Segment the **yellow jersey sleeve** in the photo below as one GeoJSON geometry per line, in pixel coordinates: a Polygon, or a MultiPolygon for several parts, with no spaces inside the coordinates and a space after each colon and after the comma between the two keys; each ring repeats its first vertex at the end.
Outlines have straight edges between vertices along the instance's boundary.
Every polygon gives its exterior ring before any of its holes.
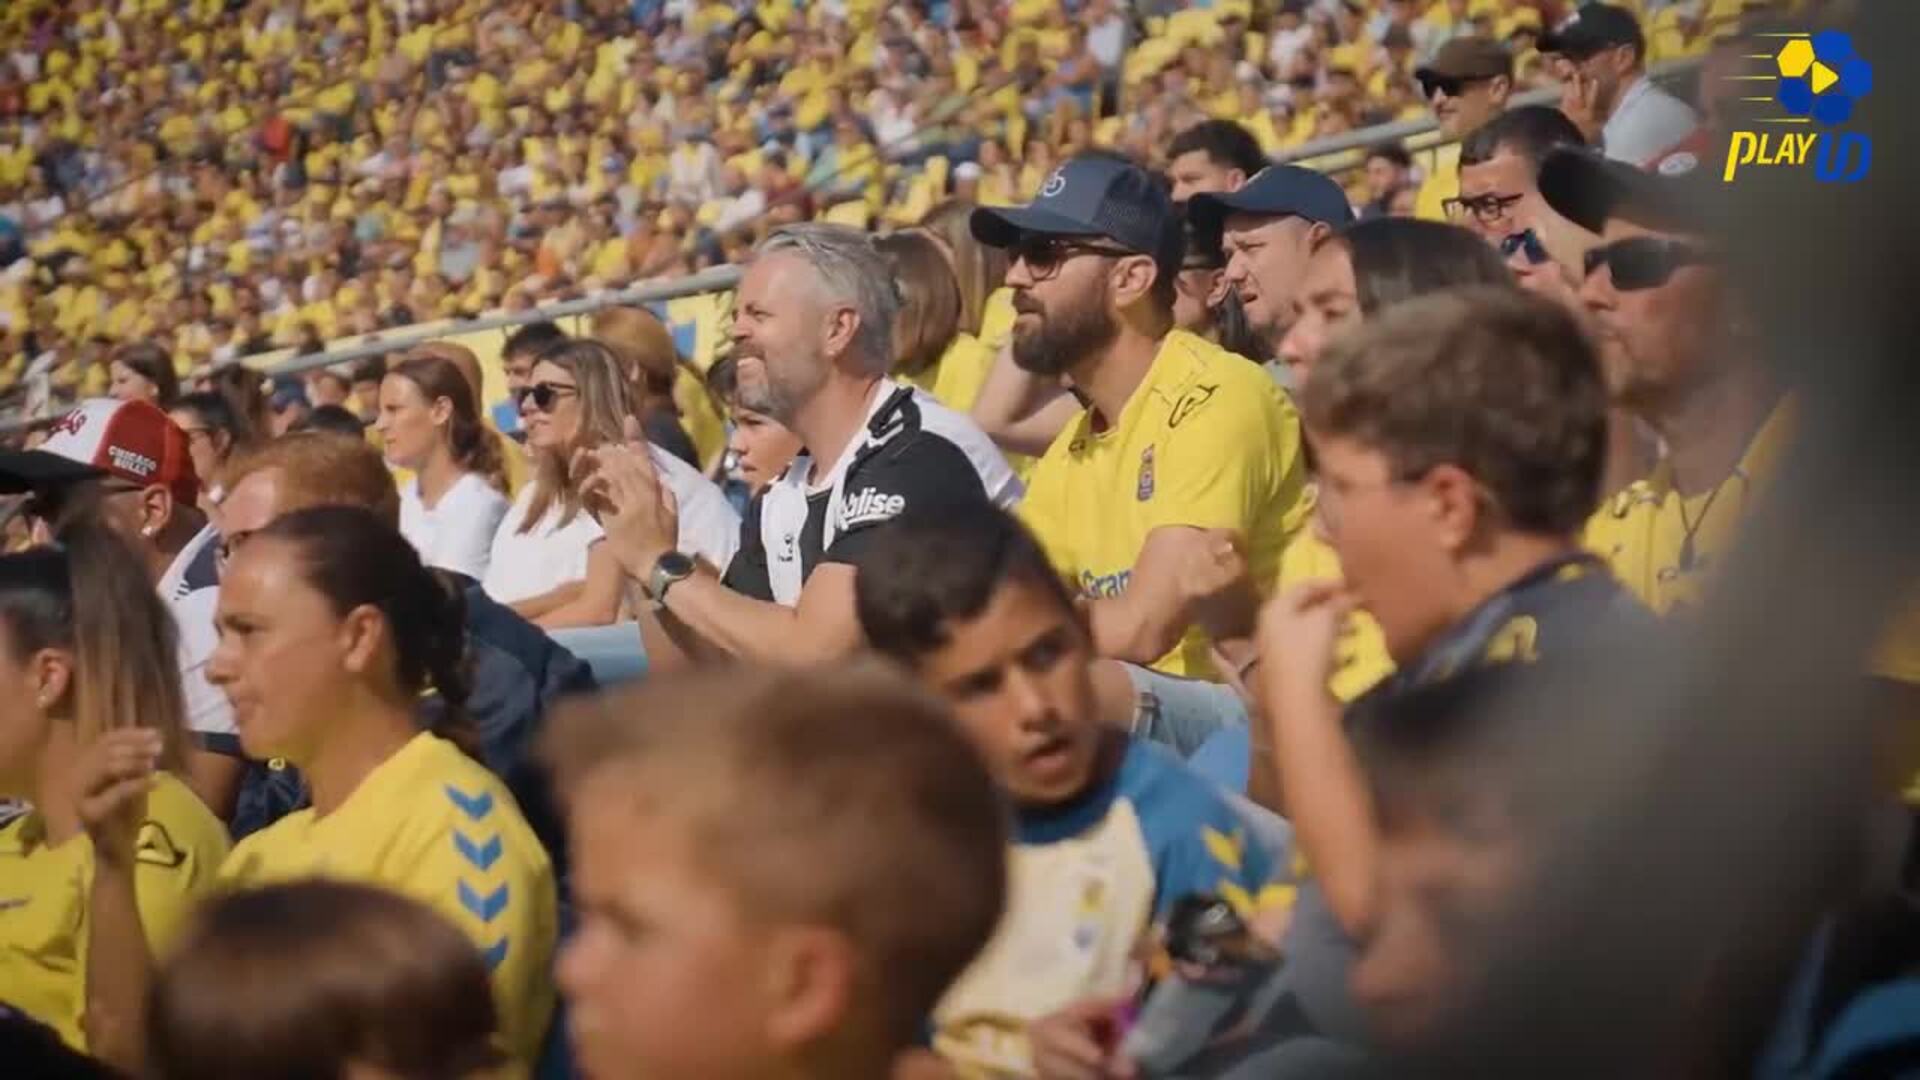
{"type": "Polygon", "coordinates": [[[461,928],[475,942],[488,966],[500,1015],[500,1038],[505,1049],[521,1062],[531,1064],[539,1055],[554,1005],[551,963],[557,939],[557,896],[550,865],[504,790],[492,783],[469,785],[446,783],[441,794],[455,807],[449,827],[428,838],[402,879],[387,884],[426,901],[461,928]]]}
{"type": "MultiPolygon", "coordinates": [[[[1377,622],[1366,612],[1356,610],[1345,620],[1336,643],[1335,666],[1328,684],[1330,690],[1341,703],[1351,702],[1378,683],[1395,669],[1386,649],[1383,634],[1377,622]]],[[[1287,547],[1282,557],[1276,591],[1310,581],[1341,579],[1343,575],[1337,554],[1310,529],[1303,529],[1287,547]]]]}
{"type": "Polygon", "coordinates": [[[165,773],[149,796],[149,811],[136,840],[136,897],[149,946],[157,953],[172,941],[198,898],[211,887],[230,847],[226,829],[185,783],[165,773]]]}

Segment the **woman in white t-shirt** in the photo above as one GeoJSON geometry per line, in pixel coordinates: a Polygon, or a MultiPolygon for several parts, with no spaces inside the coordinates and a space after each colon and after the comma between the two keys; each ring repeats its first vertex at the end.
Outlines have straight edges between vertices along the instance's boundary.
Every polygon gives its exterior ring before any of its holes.
{"type": "MultiPolygon", "coordinates": [[[[579,450],[625,441],[627,420],[637,414],[634,391],[613,351],[595,340],[575,339],[555,343],[538,356],[519,404],[536,471],[498,527],[484,586],[490,596],[547,629],[608,624],[618,619],[624,576],[615,560],[598,542],[604,534],[582,496],[569,465],[579,450]]],[[[739,517],[716,485],[680,459],[649,445],[649,454],[679,504],[679,548],[724,570],[739,543],[739,517]]]]}
{"type": "Polygon", "coordinates": [[[493,540],[508,507],[499,443],[481,421],[472,388],[457,366],[439,355],[415,355],[396,364],[381,382],[376,430],[380,433],[388,462],[415,474],[401,488],[400,530],[427,564],[481,580],[487,575],[493,540]]]}

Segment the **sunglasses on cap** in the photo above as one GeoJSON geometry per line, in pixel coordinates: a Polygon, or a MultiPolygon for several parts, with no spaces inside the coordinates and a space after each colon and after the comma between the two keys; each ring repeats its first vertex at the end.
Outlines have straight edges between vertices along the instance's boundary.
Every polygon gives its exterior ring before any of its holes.
{"type": "Polygon", "coordinates": [[[1427,72],[1417,76],[1423,96],[1430,101],[1437,93],[1443,93],[1450,98],[1460,97],[1466,90],[1478,84],[1489,81],[1492,77],[1456,77],[1427,72]]]}
{"type": "Polygon", "coordinates": [[[1008,251],[1013,262],[1024,262],[1035,280],[1045,280],[1056,274],[1063,263],[1076,255],[1094,255],[1117,258],[1132,256],[1138,253],[1116,246],[1099,244],[1080,240],[1026,233],[1008,251]]]}
{"type": "Polygon", "coordinates": [[[1503,258],[1511,258],[1517,253],[1523,253],[1528,263],[1534,265],[1540,265],[1548,262],[1550,257],[1534,230],[1528,229],[1508,235],[1502,239],[1499,246],[1503,258]]]}
{"type": "Polygon", "coordinates": [[[1665,284],[1680,267],[1712,262],[1709,252],[1693,245],[1660,237],[1638,236],[1623,239],[1591,249],[1584,256],[1584,273],[1589,277],[1604,265],[1610,270],[1613,287],[1621,291],[1634,291],[1655,288],[1665,284]]]}
{"type": "Polygon", "coordinates": [[[576,386],[547,382],[541,382],[520,388],[514,392],[516,407],[523,408],[528,400],[541,412],[549,412],[559,400],[567,396],[577,396],[579,392],[576,386]]]}

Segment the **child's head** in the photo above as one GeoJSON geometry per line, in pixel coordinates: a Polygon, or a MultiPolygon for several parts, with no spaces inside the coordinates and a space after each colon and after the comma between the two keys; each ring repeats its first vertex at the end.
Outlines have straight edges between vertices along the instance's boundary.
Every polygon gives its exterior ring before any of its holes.
{"type": "Polygon", "coordinates": [[[865,635],[876,650],[907,665],[924,682],[948,700],[1005,789],[1022,804],[1040,806],[1061,804],[1081,794],[1094,779],[1105,741],[1094,698],[1091,637],[1083,614],[1033,538],[1007,514],[987,508],[932,520],[905,522],[886,532],[856,578],[856,607],[865,635]]]}
{"type": "Polygon", "coordinates": [[[339,1077],[365,1075],[407,1080],[454,1080],[485,1075],[500,1062],[492,1041],[497,1021],[485,963],[464,933],[428,907],[394,892],[358,884],[311,880],[233,893],[208,902],[167,956],[153,986],[148,1009],[151,1066],[157,1080],[220,1080],[275,1076],[339,1077]]]}
{"type": "Polygon", "coordinates": [[[1344,578],[1382,627],[1388,652],[1402,662],[1417,654],[1441,631],[1482,600],[1471,572],[1525,539],[1571,543],[1597,503],[1607,430],[1605,389],[1593,348],[1570,314],[1551,303],[1512,289],[1463,286],[1395,304],[1328,347],[1299,396],[1319,471],[1319,524],[1340,556],[1344,578]]]}
{"type": "Polygon", "coordinates": [[[1485,977],[1485,958],[1517,907],[1536,853],[1532,848],[1552,796],[1545,769],[1529,747],[1544,735],[1526,722],[1534,699],[1531,689],[1551,675],[1534,665],[1504,665],[1468,671],[1458,677],[1359,703],[1353,716],[1355,736],[1379,815],[1379,912],[1352,971],[1353,989],[1375,1035],[1398,1050],[1431,1049],[1485,977]]]}
{"type": "Polygon", "coordinates": [[[884,1075],[894,1055],[913,1041],[941,995],[985,943],[998,920],[1004,892],[1006,825],[988,772],[938,703],[888,671],[858,666],[827,672],[733,669],[655,680],[642,687],[573,704],[555,719],[544,749],[568,805],[579,930],[563,951],[558,970],[581,1063],[595,1076],[749,1077],[773,1074],[854,1077],[884,1075]]]}
{"type": "Polygon", "coordinates": [[[800,438],[769,415],[745,407],[739,400],[736,360],[730,355],[718,358],[706,373],[708,391],[725,406],[731,425],[728,448],[734,457],[739,477],[755,494],[779,477],[803,448],[800,438]]]}

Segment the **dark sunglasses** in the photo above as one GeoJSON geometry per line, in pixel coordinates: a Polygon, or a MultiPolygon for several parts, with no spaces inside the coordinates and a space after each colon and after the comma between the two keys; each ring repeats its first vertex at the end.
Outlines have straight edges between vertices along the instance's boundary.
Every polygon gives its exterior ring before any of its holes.
{"type": "Polygon", "coordinates": [[[1540,265],[1549,261],[1550,256],[1532,228],[1508,235],[1500,241],[1500,250],[1504,258],[1510,258],[1517,253],[1524,253],[1526,260],[1533,265],[1540,265]]]}
{"type": "Polygon", "coordinates": [[[1711,262],[1713,257],[1700,247],[1659,237],[1639,236],[1626,238],[1589,250],[1584,257],[1584,272],[1589,277],[1604,265],[1609,268],[1614,289],[1622,291],[1635,291],[1659,287],[1665,284],[1680,267],[1711,262]]]}
{"type": "Polygon", "coordinates": [[[1457,98],[1467,89],[1479,83],[1489,81],[1491,77],[1456,77],[1437,74],[1429,72],[1416,76],[1424,97],[1430,101],[1438,91],[1451,98],[1457,98]]]}
{"type": "Polygon", "coordinates": [[[517,408],[524,408],[525,403],[530,399],[535,407],[542,412],[550,411],[559,399],[566,396],[579,394],[577,387],[547,382],[541,382],[515,390],[514,396],[517,408]]]}
{"type": "Polygon", "coordinates": [[[1065,261],[1077,255],[1094,255],[1118,258],[1138,254],[1120,247],[1074,240],[1028,234],[1020,238],[1010,249],[1010,256],[1013,262],[1024,262],[1036,280],[1044,280],[1054,275],[1065,261]]]}

